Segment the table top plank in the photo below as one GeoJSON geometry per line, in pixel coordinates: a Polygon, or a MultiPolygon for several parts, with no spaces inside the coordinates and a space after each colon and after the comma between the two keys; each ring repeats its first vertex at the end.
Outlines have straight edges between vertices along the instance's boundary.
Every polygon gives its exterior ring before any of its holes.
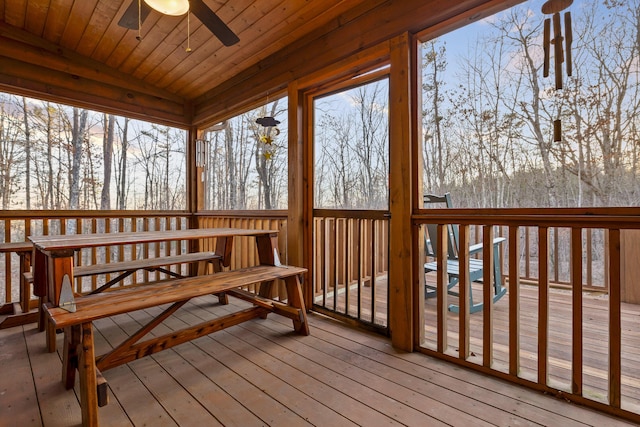
{"type": "Polygon", "coordinates": [[[253,236],[277,234],[278,230],[265,230],[230,228],[204,228],[202,229],[166,230],[156,231],[126,232],[94,234],[51,235],[47,236],[29,236],[30,241],[40,250],[47,251],[118,245],[183,240],[190,240],[206,238],[242,236],[253,236]]]}
{"type": "Polygon", "coordinates": [[[18,253],[23,252],[31,252],[33,249],[33,244],[30,240],[25,242],[10,242],[0,243],[0,253],[7,253],[14,252],[18,253]]]}

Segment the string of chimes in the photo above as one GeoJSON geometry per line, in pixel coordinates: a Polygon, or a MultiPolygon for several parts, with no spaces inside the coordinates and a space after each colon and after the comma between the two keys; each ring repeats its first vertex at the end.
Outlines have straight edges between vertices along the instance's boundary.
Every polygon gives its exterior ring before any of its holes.
{"type": "MultiPolygon", "coordinates": [[[[563,90],[563,75],[562,64],[565,63],[567,76],[572,76],[572,59],[571,50],[572,40],[571,17],[570,12],[564,12],[564,20],[565,34],[563,38],[560,12],[570,6],[574,0],[549,0],[542,5],[542,12],[546,15],[552,15],[552,18],[546,18],[544,22],[544,36],[543,43],[544,55],[543,76],[548,78],[550,67],[550,59],[551,43],[554,47],[554,62],[555,82],[556,90],[563,90]],[[551,26],[553,20],[553,39],[551,39],[551,26]],[[563,48],[563,40],[564,42],[564,51],[563,48]]],[[[559,143],[562,139],[562,130],[561,119],[558,117],[554,122],[554,141],[559,143]]]]}

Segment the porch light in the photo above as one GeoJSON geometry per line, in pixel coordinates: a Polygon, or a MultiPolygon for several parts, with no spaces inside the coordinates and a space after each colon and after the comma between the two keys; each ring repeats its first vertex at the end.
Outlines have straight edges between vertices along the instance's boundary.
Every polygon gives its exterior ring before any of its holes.
{"type": "Polygon", "coordinates": [[[174,16],[178,16],[183,15],[188,12],[189,8],[189,0],[144,0],[147,5],[159,12],[163,14],[174,16]]]}

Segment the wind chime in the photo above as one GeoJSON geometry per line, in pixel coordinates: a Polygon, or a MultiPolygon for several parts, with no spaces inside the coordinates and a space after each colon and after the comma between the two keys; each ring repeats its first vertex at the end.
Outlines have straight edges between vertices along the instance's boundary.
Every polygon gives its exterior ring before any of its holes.
{"type": "MultiPolygon", "coordinates": [[[[544,36],[543,43],[544,55],[543,76],[548,78],[550,67],[550,59],[551,43],[554,47],[554,59],[555,87],[557,91],[563,89],[563,71],[562,66],[565,62],[567,76],[572,76],[572,57],[571,53],[572,39],[571,16],[570,12],[564,12],[564,20],[565,34],[563,38],[560,12],[570,6],[574,0],[549,0],[542,5],[542,12],[546,15],[552,15],[552,18],[546,18],[544,22],[544,36]],[[553,21],[553,39],[551,39],[551,21],[553,21]]],[[[562,139],[562,129],[561,120],[558,112],[558,117],[554,122],[554,142],[560,142],[562,139]]]]}
{"type": "Polygon", "coordinates": [[[262,155],[268,160],[269,160],[273,157],[274,151],[272,132],[277,136],[280,132],[277,126],[281,122],[272,117],[267,116],[256,119],[256,122],[264,128],[264,132],[260,136],[260,142],[266,145],[262,155]]]}

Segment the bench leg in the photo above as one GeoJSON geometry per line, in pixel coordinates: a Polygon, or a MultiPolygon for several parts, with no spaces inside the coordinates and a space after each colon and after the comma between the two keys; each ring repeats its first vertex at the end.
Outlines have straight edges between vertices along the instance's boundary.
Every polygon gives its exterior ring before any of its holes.
{"type": "Polygon", "coordinates": [[[298,276],[294,276],[285,278],[287,294],[288,305],[301,310],[301,320],[293,320],[294,328],[299,334],[306,336],[310,334],[307,316],[302,291],[301,283],[298,276]]]}
{"type": "Polygon", "coordinates": [[[226,292],[222,292],[215,295],[219,298],[218,299],[220,304],[223,305],[227,305],[229,304],[229,300],[228,296],[226,292]]]}
{"type": "MultiPolygon", "coordinates": [[[[266,282],[261,282],[259,286],[258,293],[259,296],[267,299],[271,299],[272,297],[272,290],[274,281],[264,281],[266,282]]],[[[268,313],[265,313],[261,318],[266,319],[268,313]]]]}
{"type": "Polygon", "coordinates": [[[92,426],[98,426],[98,407],[97,384],[97,372],[95,362],[95,354],[93,332],[91,323],[85,323],[81,325],[81,345],[78,360],[78,366],[80,385],[80,400],[82,415],[82,425],[86,427],[92,426]]]}
{"type": "Polygon", "coordinates": [[[67,390],[73,388],[75,384],[75,373],[78,366],[78,346],[80,345],[81,333],[80,325],[75,325],[77,326],[66,327],[64,331],[64,336],[62,376],[62,381],[67,390]]]}
{"type": "Polygon", "coordinates": [[[45,311],[42,307],[45,302],[44,298],[42,297],[38,297],[38,331],[42,333],[45,329],[46,323],[45,311]]]}

